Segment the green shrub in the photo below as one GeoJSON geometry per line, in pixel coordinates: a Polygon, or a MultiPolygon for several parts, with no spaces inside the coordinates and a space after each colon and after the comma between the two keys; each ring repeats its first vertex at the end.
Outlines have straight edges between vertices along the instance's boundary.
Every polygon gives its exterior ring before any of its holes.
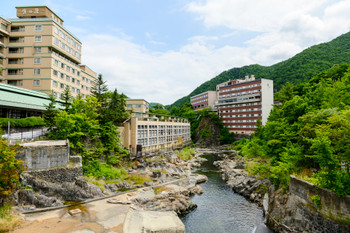
{"type": "Polygon", "coordinates": [[[85,176],[91,176],[97,178],[101,178],[103,177],[108,180],[113,179],[119,179],[123,176],[121,175],[126,175],[127,173],[124,169],[120,168],[120,169],[114,167],[108,164],[102,163],[101,163],[97,160],[93,160],[87,165],[83,166],[83,171],[85,176]]]}
{"type": "Polygon", "coordinates": [[[0,118],[0,127],[7,127],[8,125],[9,120],[10,122],[10,126],[13,127],[23,127],[21,128],[40,126],[44,126],[44,120],[40,117],[29,117],[27,118],[16,119],[8,118],[0,118]]]}
{"type": "Polygon", "coordinates": [[[311,197],[311,201],[315,204],[318,209],[321,209],[322,208],[320,196],[319,195],[315,195],[311,197]]]}

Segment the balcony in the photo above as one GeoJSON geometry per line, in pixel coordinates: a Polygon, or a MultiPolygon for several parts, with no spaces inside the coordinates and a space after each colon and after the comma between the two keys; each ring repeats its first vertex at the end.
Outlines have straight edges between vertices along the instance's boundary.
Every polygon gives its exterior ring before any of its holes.
{"type": "Polygon", "coordinates": [[[8,50],[9,54],[25,53],[24,52],[24,48],[9,48],[9,52],[8,50]]]}
{"type": "Polygon", "coordinates": [[[9,42],[12,43],[23,43],[24,41],[24,37],[10,37],[9,42]]]}

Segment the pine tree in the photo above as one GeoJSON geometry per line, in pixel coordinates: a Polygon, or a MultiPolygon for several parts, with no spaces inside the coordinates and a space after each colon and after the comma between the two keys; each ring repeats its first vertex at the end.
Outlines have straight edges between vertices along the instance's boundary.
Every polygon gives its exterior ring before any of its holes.
{"type": "Polygon", "coordinates": [[[65,102],[62,104],[64,107],[64,109],[67,113],[71,104],[72,98],[72,96],[70,90],[70,88],[67,84],[63,94],[62,99],[65,102]]]}
{"type": "Polygon", "coordinates": [[[53,131],[51,130],[56,126],[55,121],[55,117],[57,116],[58,110],[56,107],[56,103],[57,103],[55,98],[52,92],[49,96],[50,100],[50,103],[47,105],[45,105],[46,109],[46,110],[43,115],[46,128],[47,127],[48,127],[49,131],[53,131]]]}

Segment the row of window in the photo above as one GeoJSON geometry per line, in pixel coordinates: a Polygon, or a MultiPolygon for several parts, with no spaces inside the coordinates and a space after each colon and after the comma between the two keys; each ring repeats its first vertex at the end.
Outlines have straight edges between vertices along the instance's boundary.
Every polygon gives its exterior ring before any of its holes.
{"type": "Polygon", "coordinates": [[[246,101],[250,100],[248,101],[253,101],[260,100],[260,97],[256,96],[252,96],[250,97],[243,97],[235,98],[220,100],[217,102],[220,104],[230,103],[239,102],[246,101]]]}
{"type": "Polygon", "coordinates": [[[220,113],[224,113],[235,112],[241,112],[256,111],[261,111],[261,108],[250,108],[248,109],[242,109],[228,110],[220,111],[220,113]]]}
{"type": "Polygon", "coordinates": [[[60,40],[56,37],[54,37],[54,44],[55,44],[63,50],[71,54],[75,57],[79,59],[81,59],[81,54],[78,52],[74,50],[69,46],[60,40]]]}
{"type": "Polygon", "coordinates": [[[81,47],[79,43],[78,43],[72,38],[67,34],[65,33],[56,26],[54,28],[55,35],[56,34],[59,36],[69,44],[72,45],[72,46],[80,51],[81,49],[81,47]]]}
{"type": "Polygon", "coordinates": [[[191,102],[192,105],[199,104],[199,103],[208,102],[208,99],[203,99],[195,102],[191,102]]]}
{"type": "Polygon", "coordinates": [[[262,115],[260,114],[241,114],[239,115],[228,115],[220,116],[220,118],[233,118],[237,117],[235,118],[242,117],[258,117],[262,115]]]}
{"type": "Polygon", "coordinates": [[[78,94],[80,93],[80,89],[76,88],[77,87],[70,86],[66,84],[53,80],[53,84],[52,85],[57,88],[59,85],[59,88],[64,89],[67,87],[69,87],[69,88],[72,93],[76,93],[78,94]]]}
{"type": "Polygon", "coordinates": [[[54,59],[53,62],[54,65],[60,67],[62,69],[66,69],[67,72],[70,72],[75,75],[80,76],[80,71],[76,70],[76,69],[69,66],[64,63],[59,61],[60,60],[54,59]]]}
{"type": "Polygon", "coordinates": [[[261,86],[261,83],[259,83],[257,84],[247,85],[233,88],[221,90],[219,92],[221,93],[233,91],[238,90],[244,89],[251,88],[259,86],[261,86]]]}
{"type": "Polygon", "coordinates": [[[208,94],[204,94],[206,95],[203,95],[196,97],[193,98],[192,96],[191,101],[195,101],[203,98],[208,98],[208,94]]]}
{"type": "Polygon", "coordinates": [[[257,120],[253,119],[250,119],[246,120],[229,120],[225,121],[225,120],[221,122],[226,123],[240,123],[253,122],[257,122],[257,120]]]}
{"type": "Polygon", "coordinates": [[[222,109],[236,107],[248,106],[261,105],[261,102],[251,102],[249,103],[243,103],[228,105],[224,106],[220,106],[220,109],[222,109]]]}
{"type": "Polygon", "coordinates": [[[260,88],[259,90],[252,90],[243,92],[233,93],[228,94],[224,95],[220,95],[219,98],[224,98],[238,96],[247,95],[256,94],[261,92],[260,88]]]}
{"type": "Polygon", "coordinates": [[[230,125],[226,127],[229,128],[257,128],[257,126],[255,125],[238,125],[232,126],[234,125],[230,125]]]}

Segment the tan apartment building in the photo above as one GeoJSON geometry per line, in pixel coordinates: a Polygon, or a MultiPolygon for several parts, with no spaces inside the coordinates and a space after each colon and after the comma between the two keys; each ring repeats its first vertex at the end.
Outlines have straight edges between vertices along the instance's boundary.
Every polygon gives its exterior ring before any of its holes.
{"type": "Polygon", "coordinates": [[[191,141],[190,134],[190,124],[186,118],[156,115],[144,113],[136,117],[136,113],[132,113],[131,117],[126,121],[124,122],[124,126],[119,128],[121,133],[121,137],[123,146],[130,151],[131,155],[135,156],[138,155],[144,155],[162,152],[187,145],[189,145],[191,141]]]}
{"type": "Polygon", "coordinates": [[[217,95],[216,91],[207,91],[194,96],[190,98],[190,101],[194,111],[196,111],[211,107],[213,109],[215,104],[216,98],[217,100],[217,95]]]}
{"type": "Polygon", "coordinates": [[[0,75],[1,82],[7,84],[46,93],[53,91],[56,97],[61,97],[67,85],[74,97],[80,93],[83,97],[90,94],[91,88],[96,79],[97,74],[85,65],[81,65],[82,44],[80,40],[67,30],[63,25],[63,20],[46,6],[22,6],[17,8],[17,18],[13,19],[4,19],[0,17],[0,67],[2,67],[2,71],[0,75]]]}
{"type": "Polygon", "coordinates": [[[141,155],[145,155],[155,153],[162,152],[187,145],[191,143],[190,132],[190,124],[186,118],[153,114],[149,114],[149,103],[143,99],[126,99],[126,109],[131,111],[131,115],[129,119],[124,122],[122,127],[119,127],[121,141],[124,147],[129,150],[132,156],[141,155]]]}
{"type": "Polygon", "coordinates": [[[148,113],[149,111],[149,104],[146,100],[142,99],[126,99],[126,110],[133,111],[131,112],[138,113],[148,113]]]}

